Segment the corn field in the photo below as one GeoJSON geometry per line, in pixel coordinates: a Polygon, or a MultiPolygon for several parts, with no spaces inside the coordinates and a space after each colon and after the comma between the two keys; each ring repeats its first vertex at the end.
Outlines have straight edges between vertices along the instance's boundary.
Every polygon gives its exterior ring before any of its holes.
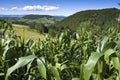
{"type": "Polygon", "coordinates": [[[75,38],[73,38],[70,31],[69,30],[62,33],[54,39],[48,35],[46,35],[45,39],[41,41],[40,39],[37,41],[29,40],[25,41],[24,31],[22,36],[17,36],[14,32],[11,25],[7,22],[2,22],[1,20],[0,25],[0,80],[120,80],[120,33],[119,33],[117,28],[110,28],[103,34],[96,35],[89,31],[84,30],[84,28],[81,29],[79,33],[75,33],[75,38]],[[7,29],[8,33],[6,34],[7,29]]]}

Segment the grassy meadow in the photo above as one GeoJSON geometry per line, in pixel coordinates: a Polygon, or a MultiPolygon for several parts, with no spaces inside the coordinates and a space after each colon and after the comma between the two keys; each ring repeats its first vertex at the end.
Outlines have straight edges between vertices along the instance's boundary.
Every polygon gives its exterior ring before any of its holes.
{"type": "Polygon", "coordinates": [[[39,33],[35,30],[34,29],[30,29],[29,26],[16,24],[13,24],[13,28],[15,32],[18,36],[22,36],[23,31],[25,35],[25,39],[27,40],[28,39],[37,40],[38,39],[43,40],[44,39],[44,35],[39,33]]]}

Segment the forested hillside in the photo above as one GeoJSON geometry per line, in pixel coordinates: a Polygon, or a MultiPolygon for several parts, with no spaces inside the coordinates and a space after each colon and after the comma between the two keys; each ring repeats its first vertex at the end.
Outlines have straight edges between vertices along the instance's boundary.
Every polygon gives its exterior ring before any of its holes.
{"type": "Polygon", "coordinates": [[[68,28],[74,31],[79,30],[78,28],[83,27],[87,28],[89,31],[89,29],[96,30],[105,29],[109,27],[116,27],[118,24],[118,19],[120,12],[120,10],[115,8],[110,8],[106,9],[96,10],[91,10],[81,11],[74,14],[64,19],[56,24],[56,28],[60,30],[64,30],[64,29],[68,28]]]}

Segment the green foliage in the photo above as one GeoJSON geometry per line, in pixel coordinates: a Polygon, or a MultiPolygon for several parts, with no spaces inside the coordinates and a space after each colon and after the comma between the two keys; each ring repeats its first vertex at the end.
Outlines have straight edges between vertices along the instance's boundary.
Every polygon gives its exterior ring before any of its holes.
{"type": "Polygon", "coordinates": [[[48,33],[48,29],[44,24],[40,23],[39,23],[35,25],[35,29],[40,33],[48,33]]]}
{"type": "Polygon", "coordinates": [[[37,42],[30,40],[25,41],[24,38],[24,34],[23,32],[23,36],[17,36],[11,28],[9,34],[5,35],[5,34],[6,29],[10,27],[9,25],[2,25],[4,24],[8,24],[5,22],[1,22],[0,25],[1,25],[1,29],[0,30],[5,29],[5,31],[1,32],[2,33],[0,37],[0,79],[3,80],[119,80],[120,78],[120,49],[120,36],[117,28],[110,28],[106,31],[105,31],[100,35],[96,35],[92,33],[94,32],[88,31],[87,32],[85,28],[81,28],[78,33],[74,33],[74,37],[71,31],[67,30],[58,35],[53,39],[48,35],[46,35],[46,38],[42,41],[38,40],[37,42]]]}
{"type": "Polygon", "coordinates": [[[31,29],[35,29],[36,30],[40,33],[48,33],[50,26],[56,23],[59,19],[56,19],[51,16],[45,15],[27,15],[22,18],[16,19],[14,20],[13,18],[11,21],[12,23],[17,24],[28,25],[31,29]]]}
{"type": "Polygon", "coordinates": [[[102,32],[103,29],[107,30],[109,27],[116,27],[118,22],[118,20],[117,20],[119,16],[120,12],[120,10],[115,8],[111,8],[107,9],[95,10],[91,10],[81,11],[76,13],[66,18],[59,22],[55,25],[56,27],[54,30],[54,31],[58,29],[58,30],[62,30],[61,29],[62,26],[64,31],[66,28],[67,28],[71,30],[76,31],[80,28],[83,27],[88,29],[86,29],[87,31],[91,30],[97,33],[102,32]]]}

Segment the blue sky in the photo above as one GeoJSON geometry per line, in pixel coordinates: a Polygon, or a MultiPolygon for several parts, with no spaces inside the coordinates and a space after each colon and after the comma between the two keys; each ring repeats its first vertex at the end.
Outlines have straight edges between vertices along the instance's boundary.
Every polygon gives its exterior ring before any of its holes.
{"type": "Polygon", "coordinates": [[[118,2],[120,2],[120,0],[0,0],[0,14],[6,14],[4,15],[9,14],[7,15],[14,14],[20,15],[23,14],[36,14],[51,15],[61,15],[68,16],[73,14],[79,11],[92,9],[96,9],[111,8],[118,8],[119,10],[120,6],[117,5],[118,2]]]}

